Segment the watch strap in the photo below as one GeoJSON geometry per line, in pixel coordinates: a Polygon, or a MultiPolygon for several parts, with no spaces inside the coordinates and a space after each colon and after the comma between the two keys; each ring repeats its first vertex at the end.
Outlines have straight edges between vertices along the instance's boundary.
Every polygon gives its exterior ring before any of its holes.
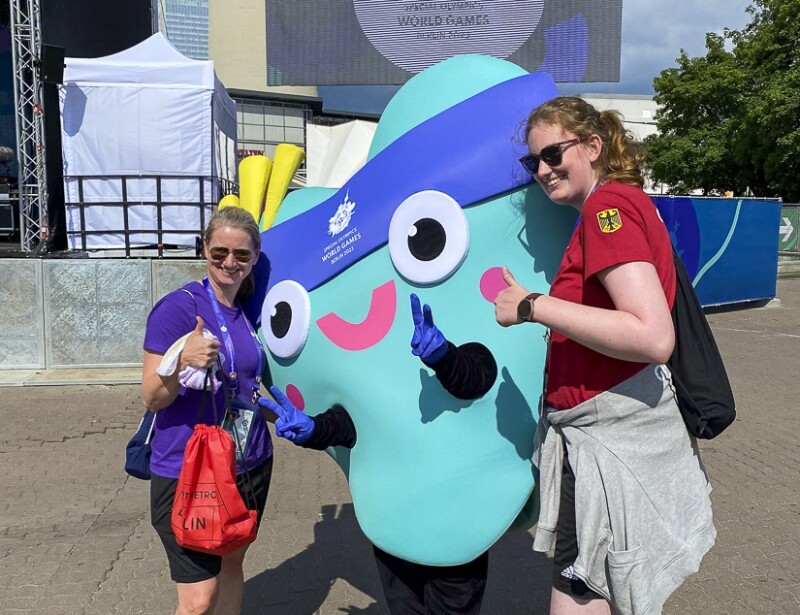
{"type": "Polygon", "coordinates": [[[535,312],[534,305],[535,300],[540,297],[544,293],[538,293],[534,292],[527,295],[522,301],[528,302],[530,305],[530,311],[527,316],[527,317],[522,320],[528,322],[533,322],[534,312],[535,312]]]}

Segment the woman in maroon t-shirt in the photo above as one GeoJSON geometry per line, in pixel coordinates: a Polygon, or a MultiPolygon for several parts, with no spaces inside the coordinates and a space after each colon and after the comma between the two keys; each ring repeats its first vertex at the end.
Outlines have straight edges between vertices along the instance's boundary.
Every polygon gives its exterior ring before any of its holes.
{"type": "MultiPolygon", "coordinates": [[[[674,330],[670,311],[675,292],[675,273],[669,234],[651,200],[643,193],[642,154],[622,124],[617,111],[599,111],[578,97],[557,97],[533,111],[527,121],[526,136],[530,153],[519,160],[553,202],[577,208],[580,216],[548,295],[532,294],[516,282],[511,272],[503,271],[508,286],[496,298],[496,319],[503,327],[534,321],[548,327],[551,332],[545,396],[548,412],[574,408],[640,373],[647,365],[662,365],[670,358],[674,344],[674,330]]],[[[568,463],[569,446],[563,466],[555,552],[551,613],[611,613],[611,606],[605,598],[588,587],[572,570],[579,551],[575,524],[581,526],[581,518],[575,519],[575,477],[568,463]]]]}

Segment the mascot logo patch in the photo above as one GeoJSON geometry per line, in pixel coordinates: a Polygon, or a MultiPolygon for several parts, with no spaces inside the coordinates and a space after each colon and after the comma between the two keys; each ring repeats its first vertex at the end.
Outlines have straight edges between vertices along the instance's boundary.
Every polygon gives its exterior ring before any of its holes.
{"type": "Polygon", "coordinates": [[[349,200],[349,190],[345,196],[344,201],[339,205],[335,214],[333,217],[329,219],[329,226],[328,233],[330,236],[334,236],[342,232],[349,224],[355,208],[356,203],[349,200]]]}
{"type": "Polygon", "coordinates": [[[601,232],[606,233],[614,233],[622,227],[622,222],[618,209],[608,209],[602,211],[597,214],[598,221],[601,232]]]}

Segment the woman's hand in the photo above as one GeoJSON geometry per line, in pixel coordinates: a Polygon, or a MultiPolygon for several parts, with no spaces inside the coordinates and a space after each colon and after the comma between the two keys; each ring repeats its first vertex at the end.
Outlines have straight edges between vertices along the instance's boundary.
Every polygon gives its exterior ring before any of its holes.
{"type": "Polygon", "coordinates": [[[502,272],[503,279],[508,284],[508,288],[504,289],[497,294],[494,303],[496,320],[501,326],[506,327],[521,323],[517,310],[519,304],[526,296],[530,294],[529,291],[517,283],[512,273],[504,266],[502,272]]]}
{"type": "Polygon", "coordinates": [[[216,339],[208,339],[203,336],[204,322],[200,316],[196,316],[197,327],[191,332],[181,353],[178,372],[189,366],[204,369],[212,367],[219,354],[220,342],[216,339]]]}
{"type": "Polygon", "coordinates": [[[196,327],[189,335],[179,357],[178,367],[170,376],[159,376],[157,370],[163,358],[162,354],[145,351],[143,361],[142,392],[143,401],[150,410],[157,411],[170,405],[177,397],[180,390],[179,373],[189,366],[201,369],[205,369],[213,365],[219,354],[220,342],[216,339],[206,339],[203,334],[204,325],[203,318],[196,316],[196,327]]]}

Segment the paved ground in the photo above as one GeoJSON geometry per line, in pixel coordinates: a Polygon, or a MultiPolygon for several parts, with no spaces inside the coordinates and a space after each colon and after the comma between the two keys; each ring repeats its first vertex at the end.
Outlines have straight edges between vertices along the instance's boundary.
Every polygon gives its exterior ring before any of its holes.
{"type": "MultiPolygon", "coordinates": [[[[124,445],[139,420],[141,403],[136,385],[0,386],[0,614],[46,615],[168,614],[174,607],[174,590],[166,572],[164,555],[147,518],[147,483],[126,477],[122,470],[124,445]]],[[[737,395],[740,417],[724,436],[701,446],[712,480],[718,540],[699,572],[668,601],[666,615],[800,614],[800,493],[800,386],[800,278],[779,280],[778,295],[782,305],[717,313],[710,316],[737,395]]],[[[385,611],[368,543],[359,530],[342,475],[326,454],[299,450],[281,440],[276,447],[275,476],[264,527],[246,562],[245,614],[283,615],[340,614],[384,615],[385,611]]],[[[528,532],[504,536],[492,550],[490,579],[483,615],[544,614],[547,610],[549,559],[530,550],[532,539],[528,532]]],[[[25,381],[52,382],[53,378],[38,376],[25,381]]]]}

